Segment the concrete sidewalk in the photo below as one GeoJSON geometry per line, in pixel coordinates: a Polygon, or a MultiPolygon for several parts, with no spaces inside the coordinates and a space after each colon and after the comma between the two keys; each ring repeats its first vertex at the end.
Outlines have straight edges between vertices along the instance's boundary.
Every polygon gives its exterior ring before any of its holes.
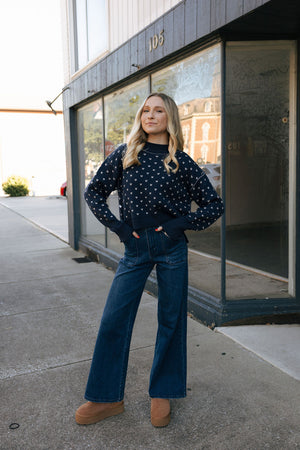
{"type": "MultiPolygon", "coordinates": [[[[300,324],[294,325],[276,325],[271,325],[219,327],[214,330],[221,333],[234,340],[241,345],[300,381],[300,352],[299,348],[300,338],[300,324]]],[[[32,223],[58,237],[64,242],[68,243],[68,228],[67,205],[67,198],[59,196],[45,196],[43,197],[0,197],[0,205],[5,206],[25,218],[32,223]]]]}
{"type": "Polygon", "coordinates": [[[62,240],[68,243],[68,223],[67,198],[60,196],[49,196],[33,197],[28,196],[24,197],[0,197],[0,204],[12,210],[34,224],[54,235],[58,237],[62,240]]]}
{"type": "Polygon", "coordinates": [[[154,429],[150,423],[149,402],[147,388],[153,353],[156,330],[156,299],[144,292],[133,335],[125,396],[126,412],[122,415],[88,427],[75,425],[74,411],[84,401],[83,395],[101,314],[113,276],[112,272],[95,263],[79,263],[73,259],[85,256],[74,251],[64,242],[12,211],[0,205],[0,218],[1,270],[0,274],[1,322],[1,433],[0,448],[4,450],[67,449],[231,449],[300,449],[300,393],[298,381],[222,334],[210,330],[192,319],[188,319],[188,398],[172,402],[172,422],[166,429],[154,429]],[[14,429],[8,427],[15,422],[20,426],[14,429]]]}

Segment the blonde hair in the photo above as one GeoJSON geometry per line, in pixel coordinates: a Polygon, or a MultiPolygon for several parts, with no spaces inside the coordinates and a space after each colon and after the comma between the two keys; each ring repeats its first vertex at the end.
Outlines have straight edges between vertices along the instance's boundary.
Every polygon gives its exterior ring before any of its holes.
{"type": "Polygon", "coordinates": [[[141,123],[141,117],[145,104],[150,97],[160,97],[163,101],[167,116],[167,131],[169,135],[168,154],[164,160],[164,165],[168,173],[171,171],[175,174],[180,166],[175,155],[177,150],[183,150],[183,146],[184,142],[180,120],[177,106],[173,99],[167,95],[162,93],[151,93],[145,100],[137,112],[133,126],[128,138],[127,144],[127,148],[123,162],[123,168],[125,169],[133,165],[139,165],[141,164],[138,158],[138,155],[145,145],[147,141],[148,136],[143,129],[141,123]],[[172,161],[177,166],[173,169],[169,164],[172,161]]]}

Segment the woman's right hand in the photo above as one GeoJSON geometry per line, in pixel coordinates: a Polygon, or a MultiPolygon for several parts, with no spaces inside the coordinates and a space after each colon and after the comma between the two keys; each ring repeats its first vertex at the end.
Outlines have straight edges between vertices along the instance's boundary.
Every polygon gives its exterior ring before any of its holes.
{"type": "Polygon", "coordinates": [[[135,238],[139,239],[140,237],[137,233],[136,231],[132,231],[134,232],[132,233],[135,238]]]}

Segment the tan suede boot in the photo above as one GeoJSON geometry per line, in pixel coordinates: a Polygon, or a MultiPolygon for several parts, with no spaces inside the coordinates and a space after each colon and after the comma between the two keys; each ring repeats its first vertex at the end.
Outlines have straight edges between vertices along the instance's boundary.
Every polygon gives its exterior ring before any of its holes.
{"type": "Polygon", "coordinates": [[[124,411],[124,401],[109,403],[96,403],[88,401],[88,402],[80,406],[77,410],[75,415],[75,419],[78,424],[82,425],[86,425],[96,423],[106,418],[120,414],[124,411]]]}
{"type": "Polygon", "coordinates": [[[153,426],[158,427],[163,427],[167,426],[170,422],[170,418],[171,414],[170,409],[170,402],[168,399],[158,398],[152,398],[151,401],[151,422],[153,426]]]}

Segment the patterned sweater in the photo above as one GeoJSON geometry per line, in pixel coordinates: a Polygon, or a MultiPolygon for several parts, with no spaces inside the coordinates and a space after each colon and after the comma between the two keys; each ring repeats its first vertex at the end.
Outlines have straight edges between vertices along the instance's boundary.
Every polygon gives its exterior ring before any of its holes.
{"type": "Polygon", "coordinates": [[[177,172],[168,174],[164,166],[163,161],[168,151],[168,145],[146,143],[144,148],[140,152],[138,157],[141,165],[135,165],[123,170],[122,163],[126,148],[126,144],[119,145],[104,161],[87,187],[84,194],[87,203],[93,213],[100,222],[118,234],[121,241],[125,241],[129,237],[133,230],[162,226],[165,232],[173,239],[179,239],[187,229],[196,230],[202,230],[208,227],[222,215],[224,210],[222,200],[213,188],[206,175],[188,154],[183,151],[175,152],[180,167],[177,172]],[[106,201],[110,194],[114,190],[118,191],[120,215],[120,220],[111,212],[106,201]],[[195,212],[191,212],[191,201],[197,202],[198,208],[195,212]]]}

